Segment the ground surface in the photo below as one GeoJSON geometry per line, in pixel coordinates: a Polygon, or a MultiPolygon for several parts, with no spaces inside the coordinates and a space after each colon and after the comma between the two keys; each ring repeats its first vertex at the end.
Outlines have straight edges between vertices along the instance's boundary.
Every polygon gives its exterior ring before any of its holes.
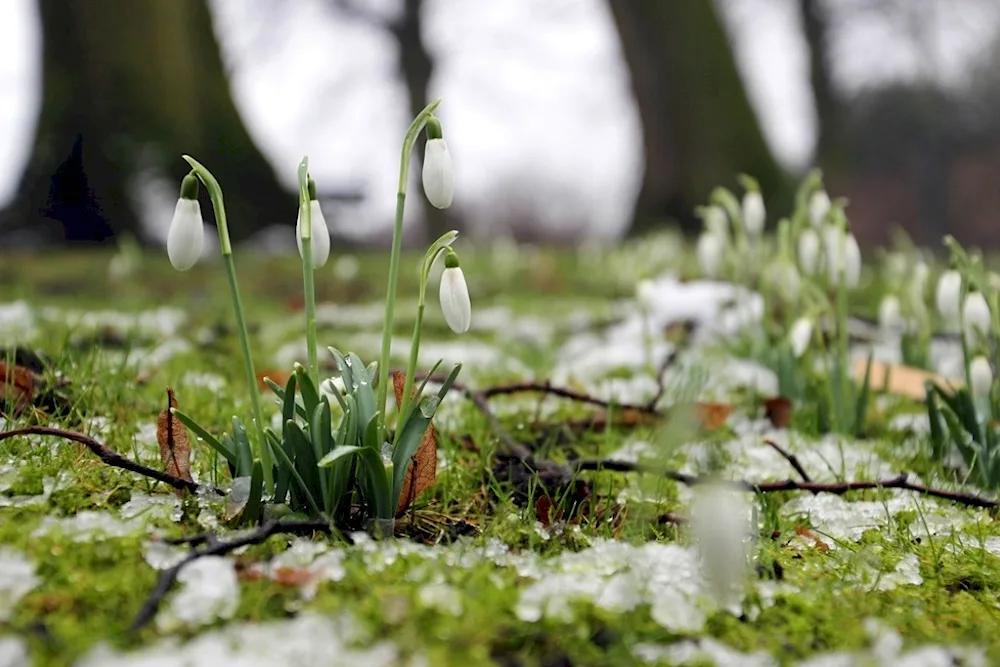
{"type": "MultiPolygon", "coordinates": [[[[656,281],[656,308],[642,316],[634,300],[636,280],[686,268],[682,249],[664,240],[610,253],[555,254],[506,248],[462,254],[473,302],[473,330],[460,338],[445,327],[436,303],[430,305],[420,365],[427,368],[440,357],[465,364],[460,380],[473,391],[532,380],[622,404],[645,405],[663,389],[656,411],[707,400],[733,407],[730,413],[683,423],[534,392],[489,397],[500,430],[462,394],[450,394],[435,421],[442,434],[437,482],[398,524],[399,539],[375,543],[362,532],[340,538],[278,535],[225,555],[200,558],[185,568],[149,624],[129,630],[164,570],[189,551],[163,540],[211,531],[225,540],[246,533],[227,527],[227,504],[209,495],[177,495],[164,484],[106,465],[81,445],[39,435],[0,441],[0,665],[212,665],[721,664],[725,665],[982,664],[1000,660],[1000,530],[988,511],[907,491],[744,493],[758,520],[746,543],[754,558],[745,592],[721,609],[711,596],[685,524],[693,492],[681,478],[715,469],[724,477],[762,483],[798,477],[769,439],[796,457],[814,482],[888,479],[905,470],[926,484],[952,488],[927,455],[925,419],[915,402],[877,396],[866,439],[819,434],[808,406],[794,406],[791,428],[777,428],[765,417],[764,400],[777,394],[776,375],[756,358],[754,301],[726,286],[656,281]],[[521,496],[537,492],[537,481],[516,489],[494,468],[505,434],[551,462],[604,458],[683,473],[582,471],[593,504],[584,512],[547,513],[521,496]],[[658,379],[660,364],[674,350],[679,356],[658,379]],[[689,333],[666,324],[695,322],[689,333]]],[[[129,459],[159,467],[155,427],[169,385],[188,414],[222,431],[234,413],[249,418],[249,405],[222,267],[210,263],[184,275],[171,271],[164,258],[150,257],[128,278],[109,278],[107,256],[43,256],[2,261],[0,276],[0,347],[26,346],[48,357],[47,380],[61,376],[59,415],[43,405],[0,423],[4,430],[35,423],[89,434],[129,459]]],[[[237,259],[260,373],[279,376],[304,355],[299,264],[291,259],[237,259]]],[[[363,256],[335,260],[318,274],[320,341],[374,359],[380,342],[384,260],[363,256]]],[[[414,285],[404,282],[393,356],[404,363],[412,324],[414,285]]],[[[230,479],[208,448],[195,444],[194,478],[225,489],[230,479]]]]}

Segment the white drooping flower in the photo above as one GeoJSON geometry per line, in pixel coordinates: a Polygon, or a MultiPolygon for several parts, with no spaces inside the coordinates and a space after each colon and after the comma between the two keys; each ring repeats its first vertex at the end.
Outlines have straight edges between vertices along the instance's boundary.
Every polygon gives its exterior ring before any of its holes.
{"type": "Polygon", "coordinates": [[[813,320],[807,317],[802,317],[794,322],[789,332],[789,342],[793,353],[796,358],[801,357],[808,348],[811,342],[813,331],[813,320]]]}
{"type": "Polygon", "coordinates": [[[429,202],[438,209],[446,209],[452,204],[454,192],[454,179],[452,161],[447,144],[443,138],[433,138],[426,141],[422,173],[422,178],[425,194],[429,202]]]}
{"type": "Polygon", "coordinates": [[[964,333],[967,344],[971,345],[990,332],[991,326],[991,315],[989,306],[984,295],[978,291],[970,291],[967,295],[963,306],[962,323],[964,333]]]}
{"type": "MultiPolygon", "coordinates": [[[[313,198],[310,202],[311,244],[311,250],[313,269],[318,269],[325,265],[329,258],[331,243],[329,231],[324,215],[318,201],[313,198]]],[[[302,228],[301,206],[296,225],[296,237],[299,254],[303,257],[302,228]]]]}
{"type": "Polygon", "coordinates": [[[766,219],[766,211],[764,201],[761,193],[756,190],[752,190],[745,193],[742,202],[742,215],[744,226],[748,235],[755,237],[759,236],[763,232],[766,219]]]}
{"type": "Polygon", "coordinates": [[[705,276],[713,279],[718,277],[723,263],[726,245],[726,238],[721,234],[710,231],[703,231],[699,238],[696,251],[700,266],[705,276]]]}
{"type": "Polygon", "coordinates": [[[644,310],[648,310],[652,308],[656,301],[656,296],[657,290],[652,280],[644,279],[638,282],[636,288],[636,297],[640,307],[644,310]]]}
{"type": "MultiPolygon", "coordinates": [[[[204,245],[204,225],[199,202],[196,200],[197,189],[195,181],[194,192],[194,197],[181,196],[178,200],[168,233],[167,242],[168,257],[173,267],[179,271],[186,271],[193,267],[201,256],[204,245]]],[[[189,183],[188,179],[194,177],[189,175],[182,186],[182,194],[189,183]]]]}
{"type": "Polygon", "coordinates": [[[916,307],[924,307],[924,296],[929,275],[929,270],[927,264],[923,261],[918,259],[910,269],[910,278],[907,285],[907,293],[911,306],[916,307]]]}
{"type": "Polygon", "coordinates": [[[702,215],[705,230],[709,232],[717,234],[724,238],[729,231],[728,218],[726,211],[721,206],[715,205],[711,205],[704,208],[702,215]]]}
{"type": "Polygon", "coordinates": [[[979,355],[970,362],[969,371],[972,395],[978,398],[984,398],[989,396],[993,381],[993,373],[989,362],[985,356],[979,355]]]}
{"type": "Polygon", "coordinates": [[[467,285],[456,254],[451,250],[446,257],[446,267],[441,277],[439,293],[442,312],[449,327],[456,333],[465,333],[471,327],[471,303],[467,285]]]}
{"type": "Polygon", "coordinates": [[[793,302],[797,300],[800,293],[801,278],[798,269],[794,263],[788,259],[780,257],[765,268],[764,276],[768,288],[787,302],[793,302]]]}
{"type": "Polygon", "coordinates": [[[823,190],[818,190],[812,193],[809,202],[809,215],[811,224],[816,227],[821,226],[832,207],[831,201],[829,195],[823,190]]]}
{"type": "Polygon", "coordinates": [[[711,593],[718,605],[726,607],[737,602],[746,583],[750,554],[750,547],[753,527],[751,523],[752,512],[745,493],[718,483],[708,483],[695,487],[691,511],[691,523],[692,535],[699,553],[705,579],[711,593]]]}
{"type": "Polygon", "coordinates": [[[906,326],[906,322],[902,315],[902,310],[899,298],[894,295],[890,294],[883,297],[878,310],[878,323],[881,330],[887,333],[897,333],[902,331],[906,326]]]}
{"type": "Polygon", "coordinates": [[[811,228],[804,228],[800,234],[797,241],[797,256],[799,265],[803,272],[808,275],[813,275],[819,270],[820,258],[820,240],[816,231],[811,228]]]}
{"type": "Polygon", "coordinates": [[[842,278],[845,288],[856,288],[860,280],[861,264],[861,257],[860,248],[853,234],[835,225],[828,225],[824,230],[825,259],[829,283],[833,285],[839,285],[842,278]]]}
{"type": "Polygon", "coordinates": [[[959,271],[951,269],[941,275],[937,283],[935,302],[937,309],[942,318],[949,322],[957,322],[960,316],[960,304],[962,284],[962,277],[959,271]]]}

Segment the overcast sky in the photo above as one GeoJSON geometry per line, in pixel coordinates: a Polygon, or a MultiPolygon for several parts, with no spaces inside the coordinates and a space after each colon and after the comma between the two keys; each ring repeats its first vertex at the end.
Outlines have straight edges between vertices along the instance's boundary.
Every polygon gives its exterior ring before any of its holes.
{"type": "MultiPolygon", "coordinates": [[[[427,42],[438,63],[431,94],[445,98],[440,113],[458,170],[456,203],[472,211],[505,205],[511,192],[550,224],[579,226],[604,234],[614,234],[625,224],[638,186],[641,163],[639,128],[615,31],[603,0],[499,0],[487,3],[458,0],[426,0],[427,42]]],[[[317,181],[365,188],[370,197],[349,215],[352,226],[369,229],[391,220],[400,138],[407,122],[403,89],[396,79],[392,41],[378,29],[357,21],[339,20],[322,5],[330,0],[294,0],[295,13],[283,9],[281,31],[270,30],[276,20],[253,13],[261,5],[251,0],[211,0],[224,53],[234,70],[233,90],[249,128],[286,183],[293,184],[295,167],[306,153],[317,181]]],[[[838,38],[834,43],[838,80],[850,89],[887,79],[929,76],[960,86],[968,63],[993,37],[999,9],[981,0],[951,0],[950,11],[902,23],[865,10],[838,17],[838,38]]],[[[809,90],[805,47],[799,31],[796,0],[719,0],[753,101],[775,153],[789,168],[806,167],[814,143],[815,121],[809,90]]],[[[0,0],[0,202],[11,197],[30,145],[38,103],[40,48],[35,0],[0,0]]],[[[393,0],[370,0],[372,6],[391,11],[393,0]]],[[[908,4],[927,8],[939,0],[908,4]]],[[[859,0],[847,0],[837,6],[860,5],[859,0]]]]}

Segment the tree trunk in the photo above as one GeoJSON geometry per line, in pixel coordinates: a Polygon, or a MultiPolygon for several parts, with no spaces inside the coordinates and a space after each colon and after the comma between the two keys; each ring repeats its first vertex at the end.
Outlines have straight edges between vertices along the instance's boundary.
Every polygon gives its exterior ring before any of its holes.
{"type": "Polygon", "coordinates": [[[769,201],[789,199],[791,190],[785,176],[770,152],[738,71],[735,58],[720,18],[709,0],[608,0],[621,40],[642,125],[645,166],[642,185],[629,234],[643,233],[660,225],[668,218],[676,218],[687,232],[699,227],[692,210],[707,201],[712,188],[719,185],[732,184],[737,173],[744,172],[758,179],[769,201]]]}
{"type": "Polygon", "coordinates": [[[800,0],[800,10],[803,32],[809,53],[811,87],[817,116],[818,134],[814,162],[834,177],[848,168],[846,125],[844,106],[835,88],[830,57],[829,18],[821,0],[800,0]]]}
{"type": "MultiPolygon", "coordinates": [[[[5,229],[25,229],[47,241],[102,242],[126,230],[141,238],[134,184],[135,176],[145,168],[178,182],[188,168],[180,154],[189,153],[211,169],[225,189],[231,234],[236,241],[270,223],[295,221],[295,197],[281,188],[273,171],[251,139],[234,105],[217,45],[206,0],[90,0],[86,2],[39,0],[43,45],[43,78],[42,105],[32,152],[16,196],[4,217],[5,229]]],[[[206,218],[211,219],[210,206],[204,206],[206,218]]]]}
{"type": "MultiPolygon", "coordinates": [[[[411,119],[421,112],[429,102],[428,95],[429,86],[433,71],[433,61],[423,40],[423,23],[422,18],[423,0],[405,0],[402,14],[397,22],[393,23],[390,29],[398,44],[399,70],[406,88],[411,119]]],[[[435,208],[421,195],[419,199],[425,218],[425,234],[427,242],[433,241],[451,228],[448,212],[435,208]]],[[[424,141],[418,141],[415,147],[415,152],[421,166],[424,158],[424,141]]]]}

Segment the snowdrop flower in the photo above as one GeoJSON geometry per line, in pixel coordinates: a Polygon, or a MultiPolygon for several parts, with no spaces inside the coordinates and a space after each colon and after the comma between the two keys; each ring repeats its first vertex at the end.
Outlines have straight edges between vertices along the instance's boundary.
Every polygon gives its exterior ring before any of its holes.
{"type": "Polygon", "coordinates": [[[779,257],[776,261],[770,264],[765,271],[765,278],[770,289],[788,302],[793,302],[797,300],[800,293],[800,287],[801,281],[799,272],[794,263],[783,257],[779,257]]]}
{"type": "Polygon", "coordinates": [[[910,270],[910,277],[907,288],[908,292],[908,296],[912,305],[924,307],[924,295],[929,275],[929,270],[926,263],[921,260],[917,260],[910,270]]]}
{"type": "Polygon", "coordinates": [[[695,487],[691,521],[692,534],[701,558],[703,570],[711,593],[719,606],[729,606],[745,585],[749,559],[749,540],[751,536],[751,509],[744,493],[717,483],[709,483],[695,487]]]}
{"type": "Polygon", "coordinates": [[[828,225],[824,231],[824,241],[829,284],[838,285],[843,279],[843,284],[848,288],[855,288],[859,284],[861,267],[861,255],[859,246],[853,234],[834,225],[828,225]]]}
{"type": "Polygon", "coordinates": [[[789,342],[793,353],[796,358],[800,358],[808,348],[811,342],[813,331],[813,320],[807,317],[802,317],[795,321],[789,332],[789,342]]]}
{"type": "MultiPolygon", "coordinates": [[[[434,138],[429,138],[425,145],[425,150],[422,173],[423,187],[428,201],[437,208],[446,209],[452,204],[454,191],[454,181],[452,161],[447,144],[440,134],[440,128],[438,124],[438,136],[434,138]]],[[[430,122],[427,127],[429,136],[433,133],[430,122]]]]}
{"type": "Polygon", "coordinates": [[[657,290],[652,280],[644,279],[638,282],[636,288],[636,295],[638,303],[643,310],[650,310],[655,303],[657,290]]]}
{"type": "Polygon", "coordinates": [[[713,279],[718,277],[722,266],[726,243],[725,236],[711,231],[704,231],[699,238],[696,250],[700,266],[705,276],[713,279]]]}
{"type": "Polygon", "coordinates": [[[971,390],[974,397],[979,398],[983,398],[988,397],[993,383],[993,373],[989,362],[985,356],[979,355],[970,362],[969,371],[971,386],[971,390]]]}
{"type": "Polygon", "coordinates": [[[937,286],[935,303],[938,311],[943,318],[951,323],[959,320],[962,279],[960,272],[954,269],[949,269],[940,276],[937,286]]]}
{"type": "Polygon", "coordinates": [[[825,220],[827,215],[832,207],[829,195],[823,190],[817,190],[812,193],[809,202],[809,215],[811,223],[814,227],[819,227],[825,220]]]}
{"type": "Polygon", "coordinates": [[[744,194],[742,205],[742,215],[744,226],[748,234],[752,237],[758,237],[763,232],[766,218],[766,213],[764,201],[761,193],[757,190],[750,190],[744,194]]]}
{"type": "Polygon", "coordinates": [[[808,275],[813,275],[819,270],[820,250],[820,240],[816,231],[811,228],[805,228],[800,234],[797,241],[797,254],[799,265],[803,272],[808,275]]]}
{"type": "Polygon", "coordinates": [[[717,205],[705,206],[701,211],[705,230],[712,233],[715,233],[723,237],[728,233],[728,218],[725,210],[721,207],[717,205]]]}
{"type": "Polygon", "coordinates": [[[441,277],[439,293],[442,311],[449,327],[456,333],[465,333],[471,326],[471,304],[467,284],[456,253],[450,249],[445,258],[446,267],[441,277]]]}
{"type": "Polygon", "coordinates": [[[193,267],[201,255],[204,245],[204,226],[198,197],[198,180],[195,175],[189,174],[182,179],[181,193],[176,205],[174,215],[168,232],[167,243],[168,258],[175,269],[179,271],[186,271],[193,267]]]}
{"type": "Polygon", "coordinates": [[[964,303],[962,324],[966,341],[970,345],[976,342],[980,337],[988,334],[991,327],[991,315],[988,303],[982,293],[978,291],[970,291],[967,295],[964,303]]]}
{"type": "MultiPolygon", "coordinates": [[[[323,267],[328,260],[330,253],[330,235],[326,221],[316,196],[315,184],[311,177],[308,182],[309,203],[310,207],[311,245],[312,264],[314,270],[323,267]]],[[[296,238],[300,257],[303,256],[301,205],[296,225],[296,238]]]]}
{"type": "Polygon", "coordinates": [[[878,310],[878,323],[881,330],[886,333],[893,333],[902,331],[906,325],[905,321],[902,315],[900,300],[894,295],[890,294],[883,297],[878,310]]]}

